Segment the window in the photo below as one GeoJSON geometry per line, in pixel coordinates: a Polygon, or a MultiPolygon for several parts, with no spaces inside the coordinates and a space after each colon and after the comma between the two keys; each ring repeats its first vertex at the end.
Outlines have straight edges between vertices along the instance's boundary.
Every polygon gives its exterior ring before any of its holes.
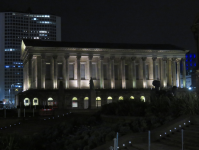
{"type": "Polygon", "coordinates": [[[92,78],[95,79],[98,77],[95,75],[97,75],[97,71],[96,64],[92,64],[92,78]]]}
{"type": "Polygon", "coordinates": [[[145,102],[145,98],[146,97],[142,96],[140,97],[141,101],[145,102]]]}
{"type": "Polygon", "coordinates": [[[89,99],[90,98],[86,97],[84,99],[84,109],[88,109],[89,103],[89,99]]]}
{"type": "Polygon", "coordinates": [[[46,71],[45,76],[46,80],[50,80],[51,78],[51,71],[50,73],[51,70],[50,63],[47,64],[46,62],[46,71]]]}
{"type": "Polygon", "coordinates": [[[102,98],[98,97],[96,99],[96,107],[101,107],[101,99],[102,98]]]}
{"type": "Polygon", "coordinates": [[[136,80],[139,80],[139,67],[140,66],[136,65],[136,80]]]}
{"type": "Polygon", "coordinates": [[[155,75],[156,73],[156,80],[158,80],[159,79],[158,74],[159,70],[158,69],[158,65],[154,66],[156,67],[155,70],[156,70],[155,75]]]}
{"type": "Polygon", "coordinates": [[[63,65],[62,64],[58,64],[58,74],[57,78],[59,79],[63,79],[63,65]]]}
{"type": "Polygon", "coordinates": [[[33,105],[38,105],[39,103],[38,102],[38,98],[34,98],[33,101],[33,105]]]}
{"type": "Polygon", "coordinates": [[[74,64],[69,64],[69,78],[70,80],[74,80],[74,64]]]}
{"type": "Polygon", "coordinates": [[[107,69],[107,65],[105,64],[103,64],[103,70],[104,80],[107,80],[107,71],[108,73],[107,69]]]}
{"type": "Polygon", "coordinates": [[[123,96],[121,96],[120,95],[119,100],[123,100],[123,96]]]}
{"type": "Polygon", "coordinates": [[[107,104],[112,103],[112,97],[110,95],[107,99],[107,104]]]}
{"type": "Polygon", "coordinates": [[[77,108],[78,107],[78,103],[77,100],[79,100],[75,97],[73,97],[72,102],[72,106],[73,108],[77,108]]]}
{"type": "Polygon", "coordinates": [[[146,67],[146,80],[149,80],[149,65],[144,66],[146,67]]]}
{"type": "Polygon", "coordinates": [[[85,64],[81,64],[80,66],[80,70],[81,80],[85,80],[85,64]]]}
{"type": "Polygon", "coordinates": [[[24,100],[24,104],[25,106],[29,106],[30,105],[30,101],[29,98],[25,98],[24,100]]]}
{"type": "Polygon", "coordinates": [[[49,97],[48,100],[48,106],[53,106],[53,98],[49,97]]]}
{"type": "Polygon", "coordinates": [[[128,72],[129,74],[129,69],[128,65],[125,65],[125,79],[128,80],[128,74],[129,76],[128,72]]]}
{"type": "Polygon", "coordinates": [[[114,65],[114,70],[115,76],[115,80],[118,80],[118,76],[119,72],[118,65],[114,65]]]}

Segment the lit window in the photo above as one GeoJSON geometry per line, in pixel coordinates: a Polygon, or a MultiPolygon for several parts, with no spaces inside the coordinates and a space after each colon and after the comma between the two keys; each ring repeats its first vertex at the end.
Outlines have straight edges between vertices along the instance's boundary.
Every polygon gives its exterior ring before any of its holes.
{"type": "Polygon", "coordinates": [[[53,98],[49,97],[48,100],[48,106],[53,106],[53,98]]]}
{"type": "Polygon", "coordinates": [[[87,97],[85,97],[84,100],[84,109],[87,109],[88,107],[89,102],[88,104],[88,102],[89,98],[87,97]]]}
{"type": "Polygon", "coordinates": [[[25,98],[24,100],[24,104],[25,106],[29,106],[30,105],[30,101],[29,98],[25,98]]]}
{"type": "Polygon", "coordinates": [[[142,96],[140,97],[141,101],[145,102],[145,98],[146,97],[142,96]]]}
{"type": "Polygon", "coordinates": [[[120,95],[119,100],[123,100],[123,96],[121,96],[120,95]]]}
{"type": "Polygon", "coordinates": [[[38,98],[34,98],[33,101],[33,105],[38,105],[38,98]]]}
{"type": "Polygon", "coordinates": [[[72,102],[72,107],[78,107],[78,103],[77,100],[79,100],[75,97],[73,97],[72,102]]]}
{"type": "Polygon", "coordinates": [[[96,99],[96,107],[101,107],[101,99],[102,98],[98,97],[96,99]]]}
{"type": "Polygon", "coordinates": [[[107,99],[107,104],[112,103],[112,97],[110,95],[107,99]]]}

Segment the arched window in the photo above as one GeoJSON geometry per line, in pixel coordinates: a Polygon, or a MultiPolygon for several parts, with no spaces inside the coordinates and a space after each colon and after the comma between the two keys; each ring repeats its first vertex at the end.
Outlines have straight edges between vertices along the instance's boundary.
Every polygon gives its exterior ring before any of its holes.
{"type": "Polygon", "coordinates": [[[33,105],[39,105],[39,103],[38,98],[34,98],[33,101],[33,105]]]}
{"type": "Polygon", "coordinates": [[[87,97],[85,97],[84,100],[84,109],[88,109],[88,102],[89,98],[87,97]]]}
{"type": "Polygon", "coordinates": [[[96,107],[101,107],[101,97],[97,97],[96,100],[96,107]]]}
{"type": "Polygon", "coordinates": [[[77,106],[78,108],[78,101],[77,97],[73,97],[72,100],[72,107],[76,108],[77,106]]]}
{"type": "Polygon", "coordinates": [[[112,97],[110,95],[107,99],[107,104],[112,103],[112,97]]]}
{"type": "Polygon", "coordinates": [[[140,97],[141,101],[145,102],[145,98],[146,97],[142,96],[140,97]]]}
{"type": "Polygon", "coordinates": [[[25,106],[29,106],[30,104],[30,99],[29,98],[25,98],[24,100],[24,104],[25,106]]]}
{"type": "Polygon", "coordinates": [[[54,98],[50,97],[48,99],[48,106],[53,106],[53,99],[54,98]]]}
{"type": "Polygon", "coordinates": [[[119,100],[123,100],[123,96],[121,96],[120,95],[119,100]]]}
{"type": "Polygon", "coordinates": [[[134,96],[130,96],[130,100],[134,99],[134,96]]]}

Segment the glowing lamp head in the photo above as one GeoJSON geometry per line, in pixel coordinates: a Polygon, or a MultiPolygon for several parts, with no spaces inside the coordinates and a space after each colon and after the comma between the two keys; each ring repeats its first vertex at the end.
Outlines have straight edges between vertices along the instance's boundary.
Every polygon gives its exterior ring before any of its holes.
{"type": "Polygon", "coordinates": [[[191,90],[193,88],[190,87],[187,89],[191,90]]]}

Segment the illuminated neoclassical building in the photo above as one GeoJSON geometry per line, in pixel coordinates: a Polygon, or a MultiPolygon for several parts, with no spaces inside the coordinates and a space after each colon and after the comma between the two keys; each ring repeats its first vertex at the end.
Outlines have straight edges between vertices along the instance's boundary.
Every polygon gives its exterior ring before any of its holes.
{"type": "Polygon", "coordinates": [[[81,43],[61,42],[47,41],[23,40],[21,47],[21,58],[23,61],[24,67],[23,90],[25,91],[17,95],[17,105],[19,101],[21,101],[26,103],[25,98],[33,104],[34,103],[33,99],[37,97],[37,104],[41,104],[43,100],[46,101],[50,98],[65,108],[69,108],[76,107],[80,109],[87,108],[89,97],[89,80],[92,77],[96,91],[96,98],[95,103],[97,108],[104,104],[113,102],[118,100],[140,98],[147,101],[147,97],[149,97],[150,89],[153,88],[152,83],[153,80],[160,80],[162,88],[167,88],[172,86],[176,86],[180,88],[186,87],[186,79],[185,54],[189,51],[172,45],[151,44],[116,44],[94,43],[81,43]],[[180,76],[181,72],[183,76],[183,83],[181,83],[180,76]]]}

